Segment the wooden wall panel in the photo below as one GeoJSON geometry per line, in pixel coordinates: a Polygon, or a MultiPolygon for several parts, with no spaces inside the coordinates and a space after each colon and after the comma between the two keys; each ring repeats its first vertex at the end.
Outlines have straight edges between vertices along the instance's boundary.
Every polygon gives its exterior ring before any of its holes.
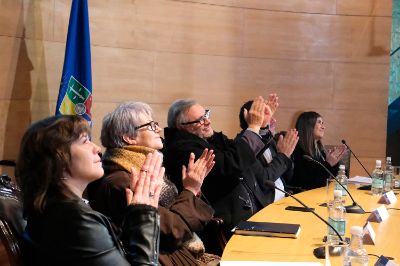
{"type": "Polygon", "coordinates": [[[257,9],[275,11],[284,11],[297,12],[314,13],[335,14],[336,8],[336,0],[326,0],[322,1],[306,0],[282,0],[278,1],[274,0],[213,0],[180,0],[182,1],[199,3],[200,4],[205,4],[225,6],[250,9],[257,9]]]}
{"type": "Polygon", "coordinates": [[[140,50],[122,49],[103,47],[93,47],[92,52],[93,61],[97,63],[92,65],[93,71],[93,76],[98,77],[93,80],[93,94],[96,100],[93,102],[119,102],[122,100],[140,100],[150,102],[154,99],[154,94],[152,93],[153,81],[154,53],[140,50]]]}
{"type": "MultiPolygon", "coordinates": [[[[117,2],[105,0],[89,0],[89,12],[91,32],[93,81],[93,138],[98,144],[102,118],[120,102],[129,100],[149,102],[156,113],[156,119],[165,127],[168,107],[176,98],[191,97],[212,110],[213,127],[234,137],[239,130],[238,113],[243,102],[260,94],[266,96],[274,90],[280,95],[280,107],[276,115],[279,131],[292,127],[299,112],[313,110],[322,114],[327,124],[325,143],[334,144],[345,138],[361,158],[373,167],[375,158],[383,158],[385,153],[386,117],[391,21],[391,0],[281,0],[179,0],[121,0],[117,2]]],[[[54,113],[63,63],[71,0],[0,0],[0,112],[0,158],[15,157],[20,138],[28,124],[54,113]]],[[[352,160],[352,174],[363,174],[359,169],[352,160]]]]}
{"type": "Polygon", "coordinates": [[[333,65],[334,77],[334,92],[332,101],[333,107],[338,109],[359,110],[374,110],[378,115],[387,113],[387,105],[378,103],[386,103],[388,98],[389,65],[383,64],[362,64],[354,63],[348,64],[336,63],[333,65]]]}
{"type": "Polygon", "coordinates": [[[17,36],[21,37],[23,33],[23,6],[22,1],[16,0],[0,0],[0,35],[5,36],[17,36]]]}
{"type": "Polygon", "coordinates": [[[319,14],[306,14],[271,12],[249,10],[245,12],[245,22],[246,20],[245,32],[244,55],[251,57],[284,58],[289,59],[308,60],[351,61],[388,63],[388,57],[390,40],[391,24],[391,19],[382,17],[336,16],[330,16],[319,14]]]}
{"type": "Polygon", "coordinates": [[[353,15],[378,16],[383,16],[392,17],[392,0],[365,0],[361,1],[357,0],[337,0],[337,14],[353,15]]]}
{"type": "Polygon", "coordinates": [[[183,2],[194,2],[194,3],[233,7],[249,9],[257,9],[262,10],[291,12],[302,13],[327,14],[361,15],[367,16],[371,15],[376,16],[386,16],[391,17],[392,13],[392,0],[327,0],[323,1],[305,0],[282,0],[278,1],[274,0],[198,0],[180,0],[183,2]]]}

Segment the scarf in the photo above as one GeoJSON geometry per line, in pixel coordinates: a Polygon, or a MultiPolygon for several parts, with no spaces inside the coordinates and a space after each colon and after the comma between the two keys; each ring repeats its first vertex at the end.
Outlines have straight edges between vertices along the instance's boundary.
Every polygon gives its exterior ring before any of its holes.
{"type": "MultiPolygon", "coordinates": [[[[121,148],[117,148],[107,149],[102,158],[103,167],[107,170],[123,170],[130,173],[133,166],[138,173],[143,165],[146,158],[147,154],[151,153],[155,151],[154,149],[142,146],[132,145],[128,145],[121,148]]],[[[159,205],[168,208],[173,204],[174,200],[178,194],[178,191],[175,185],[164,175],[163,181],[161,187],[161,192],[159,200],[159,205]]]]}

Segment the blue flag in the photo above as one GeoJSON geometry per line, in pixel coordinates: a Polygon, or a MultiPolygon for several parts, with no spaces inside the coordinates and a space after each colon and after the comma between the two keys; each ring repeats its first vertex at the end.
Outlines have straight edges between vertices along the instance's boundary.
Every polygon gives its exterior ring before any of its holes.
{"type": "Polygon", "coordinates": [[[87,0],[73,0],[72,3],[68,31],[63,69],[56,109],[56,115],[61,114],[68,114],[81,115],[91,124],[92,89],[91,64],[90,37],[89,27],[88,6],[87,0]]]}

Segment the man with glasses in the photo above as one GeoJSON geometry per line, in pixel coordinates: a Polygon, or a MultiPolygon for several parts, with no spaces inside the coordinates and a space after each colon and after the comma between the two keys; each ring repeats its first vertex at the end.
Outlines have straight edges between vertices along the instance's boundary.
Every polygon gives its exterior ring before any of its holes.
{"type": "Polygon", "coordinates": [[[164,151],[165,157],[164,161],[167,173],[178,188],[182,191],[181,164],[187,164],[188,156],[192,151],[197,157],[206,148],[214,151],[215,159],[215,166],[205,179],[202,188],[202,195],[212,205],[216,212],[215,216],[223,218],[227,236],[230,236],[229,231],[241,220],[247,219],[256,212],[254,198],[242,180],[241,172],[249,167],[257,160],[257,155],[264,149],[264,144],[258,133],[264,120],[264,116],[272,116],[273,112],[260,95],[255,100],[250,110],[245,114],[248,125],[248,129],[235,140],[230,139],[221,132],[214,132],[211,125],[210,112],[194,100],[188,99],[174,101],[168,112],[168,127],[164,129],[165,142],[164,151]]]}

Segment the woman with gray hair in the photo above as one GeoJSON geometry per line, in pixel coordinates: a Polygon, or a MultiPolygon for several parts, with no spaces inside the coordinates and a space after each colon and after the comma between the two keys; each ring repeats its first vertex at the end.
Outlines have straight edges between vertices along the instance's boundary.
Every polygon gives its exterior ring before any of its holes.
{"type": "MultiPolygon", "coordinates": [[[[123,213],[122,206],[126,205],[123,195],[125,190],[129,185],[128,180],[130,168],[140,169],[147,154],[162,149],[163,145],[160,135],[161,128],[153,118],[153,112],[148,104],[140,102],[127,102],[121,104],[114,110],[106,115],[102,122],[101,141],[106,150],[102,159],[105,175],[102,179],[90,184],[88,188],[89,201],[92,208],[105,214],[110,217],[117,228],[121,228],[123,213]]],[[[188,240],[192,239],[195,231],[201,231],[213,216],[214,210],[199,198],[201,186],[204,178],[214,166],[213,152],[206,149],[196,162],[194,154],[190,155],[188,166],[182,166],[182,180],[185,189],[179,195],[175,186],[164,176],[159,202],[160,224],[160,252],[159,261],[161,265],[205,265],[205,259],[213,256],[202,256],[204,252],[204,246],[193,250],[189,250],[190,245],[184,245],[188,240]]]]}

